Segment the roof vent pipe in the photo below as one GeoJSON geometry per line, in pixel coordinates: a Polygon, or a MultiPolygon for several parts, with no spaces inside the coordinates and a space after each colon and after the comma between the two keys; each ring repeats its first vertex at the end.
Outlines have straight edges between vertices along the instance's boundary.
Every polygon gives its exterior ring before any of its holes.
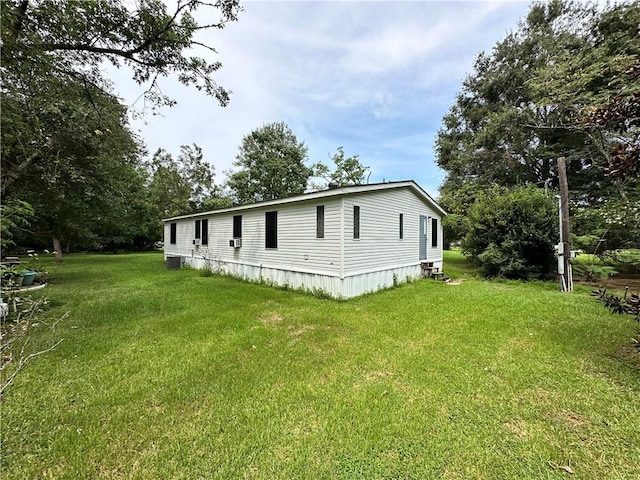
{"type": "Polygon", "coordinates": [[[328,189],[330,190],[339,188],[340,185],[336,182],[334,181],[330,181],[328,185],[328,189]]]}

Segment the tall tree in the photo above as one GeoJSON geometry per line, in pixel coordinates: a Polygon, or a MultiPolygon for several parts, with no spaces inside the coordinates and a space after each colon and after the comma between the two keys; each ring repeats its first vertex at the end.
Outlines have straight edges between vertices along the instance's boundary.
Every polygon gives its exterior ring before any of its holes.
{"type": "Polygon", "coordinates": [[[190,145],[184,145],[180,147],[180,153],[177,158],[160,148],[154,155],[148,166],[150,177],[148,191],[151,214],[154,219],[154,233],[157,238],[161,237],[162,225],[161,220],[168,217],[198,211],[231,206],[231,199],[224,196],[221,188],[214,183],[215,172],[213,166],[204,161],[202,150],[197,144],[190,145]]]}
{"type": "MultiPolygon", "coordinates": [[[[194,38],[200,30],[224,28],[227,22],[236,20],[239,9],[238,0],[219,0],[214,3],[198,0],[179,0],[171,11],[161,0],[145,0],[134,5],[118,0],[18,0],[3,2],[0,12],[3,27],[0,60],[2,79],[2,165],[0,183],[3,200],[35,198],[36,220],[32,225],[39,230],[52,232],[56,249],[60,254],[60,238],[86,235],[88,240],[95,238],[100,228],[90,222],[118,226],[138,201],[133,201],[136,190],[142,190],[144,180],[140,167],[139,144],[128,129],[126,111],[111,91],[110,82],[103,75],[103,63],[130,68],[135,81],[144,86],[145,105],[154,108],[175,103],[158,89],[158,79],[174,73],[183,84],[191,85],[213,97],[223,106],[228,102],[228,91],[216,84],[213,75],[222,65],[194,55],[190,52],[214,49],[194,38]],[[194,12],[199,9],[215,20],[202,25],[195,20],[194,12]],[[118,209],[118,199],[128,200],[118,209]]],[[[102,229],[102,234],[114,229],[102,229]]]]}
{"type": "Polygon", "coordinates": [[[638,159],[640,151],[640,3],[618,4],[594,14],[582,25],[589,29],[580,35],[585,47],[578,49],[559,49],[551,62],[542,68],[527,82],[540,106],[555,106],[563,123],[532,125],[532,128],[562,128],[586,135],[587,141],[596,151],[591,165],[596,171],[596,178],[604,177],[617,188],[617,193],[625,199],[628,190],[635,191],[639,186],[640,166],[638,159]]]}
{"type": "Polygon", "coordinates": [[[345,157],[343,147],[338,147],[337,152],[333,155],[330,158],[334,166],[332,171],[330,166],[325,165],[321,162],[318,162],[312,166],[314,176],[324,179],[324,183],[320,185],[313,185],[318,189],[323,189],[332,183],[341,186],[362,184],[366,182],[368,173],[370,172],[370,168],[361,164],[358,155],[354,155],[349,157],[345,157]]]}
{"type": "Polygon", "coordinates": [[[244,137],[234,164],[237,170],[229,173],[228,186],[237,202],[243,204],[288,197],[303,193],[306,189],[313,170],[305,165],[307,158],[307,148],[304,143],[299,141],[289,127],[283,121],[264,125],[244,137]]]}
{"type": "MultiPolygon", "coordinates": [[[[613,166],[621,151],[630,152],[638,143],[632,115],[621,119],[626,129],[615,129],[605,121],[608,103],[622,95],[628,106],[640,88],[632,73],[639,59],[640,37],[638,30],[640,5],[633,2],[599,10],[596,6],[557,1],[534,4],[523,22],[488,54],[481,54],[450,111],[445,117],[436,141],[437,162],[448,174],[441,189],[442,201],[450,212],[464,215],[469,205],[464,196],[456,194],[464,184],[475,191],[493,185],[512,186],[535,184],[541,187],[557,186],[556,158],[566,156],[571,196],[576,205],[602,208],[621,195],[638,200],[639,191],[638,175],[616,176],[613,166]]],[[[635,157],[624,154],[624,162],[635,157]]]]}
{"type": "Polygon", "coordinates": [[[482,53],[476,61],[474,72],[464,81],[463,88],[450,112],[446,115],[436,141],[437,159],[439,166],[447,171],[454,182],[507,185],[540,184],[555,180],[556,174],[553,160],[563,153],[573,163],[574,187],[579,183],[575,177],[589,172],[582,167],[595,152],[585,141],[586,135],[562,128],[552,128],[554,124],[562,122],[561,113],[552,105],[540,105],[528,82],[538,74],[560,51],[583,48],[586,42],[571,30],[575,25],[576,8],[568,4],[557,1],[546,4],[535,4],[518,30],[497,44],[489,55],[482,53]],[[532,128],[536,125],[543,125],[551,128],[532,128]]]}
{"type": "MultiPolygon", "coordinates": [[[[172,99],[163,94],[158,87],[158,79],[175,73],[182,83],[193,86],[216,98],[221,105],[227,105],[229,98],[228,91],[216,84],[213,75],[221,66],[220,62],[210,62],[201,57],[188,55],[192,51],[204,49],[215,52],[213,48],[195,39],[197,32],[207,29],[223,29],[227,22],[236,21],[239,8],[238,0],[219,0],[214,3],[198,0],[179,0],[172,12],[161,0],[147,0],[137,3],[135,8],[119,0],[17,0],[3,3],[1,11],[3,48],[0,53],[0,62],[3,79],[2,93],[18,99],[22,96],[33,97],[35,92],[42,92],[42,96],[51,102],[52,108],[62,99],[45,86],[50,81],[56,84],[73,84],[86,88],[82,95],[92,102],[92,89],[110,95],[110,82],[102,75],[105,61],[117,67],[124,65],[131,69],[134,80],[146,88],[144,95],[145,104],[152,108],[175,103],[172,99]],[[208,15],[220,14],[216,22],[201,25],[194,19],[194,12],[200,8],[212,10],[208,15]]],[[[42,160],[43,153],[54,151],[56,139],[51,127],[48,135],[38,135],[41,125],[48,126],[40,111],[26,105],[28,97],[11,121],[27,125],[26,134],[33,133],[33,139],[24,134],[21,142],[13,141],[9,150],[3,144],[1,186],[2,192],[34,162],[42,160]]],[[[3,114],[3,125],[7,120],[3,114]]]]}
{"type": "MultiPolygon", "coordinates": [[[[25,200],[34,207],[35,214],[32,228],[39,238],[46,236],[52,240],[59,259],[62,253],[61,240],[74,243],[84,237],[89,245],[95,241],[94,227],[112,215],[116,225],[124,225],[127,217],[120,208],[129,212],[138,204],[134,197],[141,197],[142,176],[138,163],[140,144],[127,126],[126,111],[116,98],[96,88],[62,78],[31,78],[30,85],[36,88],[20,91],[8,88],[3,95],[2,123],[3,173],[11,180],[5,184],[4,200],[25,200]],[[25,155],[35,157],[28,167],[23,169],[20,164],[25,155]],[[44,143],[45,149],[38,147],[44,143]]],[[[112,228],[112,234],[120,231],[112,228]]]]}

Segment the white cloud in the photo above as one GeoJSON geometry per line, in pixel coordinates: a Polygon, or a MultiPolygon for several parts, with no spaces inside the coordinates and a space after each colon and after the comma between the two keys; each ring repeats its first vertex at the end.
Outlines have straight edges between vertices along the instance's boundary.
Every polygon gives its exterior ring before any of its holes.
{"type": "MultiPolygon", "coordinates": [[[[219,84],[233,91],[230,105],[223,109],[202,93],[183,86],[173,79],[162,80],[163,90],[178,100],[178,106],[163,111],[163,116],[146,118],[146,124],[135,122],[152,152],[160,146],[177,153],[181,144],[197,143],[202,147],[206,158],[216,167],[219,182],[223,179],[222,172],[230,168],[243,136],[265,123],[284,120],[308,146],[311,161],[328,160],[328,155],[341,145],[348,155],[359,154],[363,162],[373,167],[372,180],[414,178],[433,194],[442,178],[433,161],[433,140],[443,115],[452,103],[466,73],[471,72],[473,60],[481,50],[491,49],[528,9],[526,3],[446,2],[265,2],[249,1],[237,22],[220,31],[207,32],[202,39],[217,48],[218,54],[209,58],[224,64],[215,77],[219,84]]],[[[115,75],[117,90],[131,102],[143,90],[126,79],[123,71],[115,75]]]]}

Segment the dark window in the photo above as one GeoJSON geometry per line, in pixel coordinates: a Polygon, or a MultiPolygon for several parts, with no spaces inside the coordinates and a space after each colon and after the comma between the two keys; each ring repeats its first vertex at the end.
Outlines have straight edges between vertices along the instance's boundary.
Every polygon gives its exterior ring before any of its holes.
{"type": "Polygon", "coordinates": [[[176,244],[177,230],[177,224],[175,223],[171,223],[170,226],[170,244],[176,244]]]}
{"type": "Polygon", "coordinates": [[[355,239],[359,239],[360,237],[360,207],[358,206],[354,206],[353,209],[353,238],[355,239]]]}
{"type": "Polygon", "coordinates": [[[437,247],[438,243],[438,222],[436,218],[432,218],[432,247],[437,247]]]}
{"type": "Polygon", "coordinates": [[[203,219],[201,222],[201,241],[202,245],[208,245],[208,219],[203,219]]]}
{"type": "Polygon", "coordinates": [[[242,215],[236,215],[234,216],[233,217],[233,238],[242,238],[242,215]]]}
{"type": "Polygon", "coordinates": [[[401,212],[399,215],[399,239],[403,239],[403,215],[401,212]]]}
{"type": "Polygon", "coordinates": [[[277,248],[277,211],[270,212],[265,212],[265,248],[277,248]]]}
{"type": "Polygon", "coordinates": [[[200,220],[196,220],[195,223],[195,234],[194,238],[196,239],[200,239],[201,237],[201,222],[200,220]]]}
{"type": "Polygon", "coordinates": [[[324,238],[324,206],[317,206],[316,211],[316,238],[320,239],[324,238]]]}

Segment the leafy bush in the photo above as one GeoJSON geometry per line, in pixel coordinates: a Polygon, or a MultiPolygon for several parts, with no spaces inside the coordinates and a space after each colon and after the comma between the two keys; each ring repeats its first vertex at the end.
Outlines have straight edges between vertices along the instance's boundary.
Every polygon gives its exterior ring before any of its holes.
{"type": "Polygon", "coordinates": [[[34,213],[33,207],[27,202],[16,200],[4,205],[0,205],[0,249],[4,252],[6,248],[15,244],[13,240],[14,234],[23,228],[29,226],[34,213]]]}
{"type": "Polygon", "coordinates": [[[541,190],[534,187],[517,188],[512,190],[497,187],[480,195],[475,203],[469,210],[467,218],[467,233],[462,243],[463,252],[480,265],[483,273],[486,277],[503,277],[513,279],[542,279],[550,277],[555,273],[556,261],[554,246],[558,238],[558,226],[557,207],[555,201],[541,190]]]}
{"type": "Polygon", "coordinates": [[[597,207],[589,206],[577,206],[572,209],[571,217],[572,223],[572,232],[576,234],[572,241],[580,248],[589,253],[600,253],[606,250],[614,250],[630,248],[636,248],[640,243],[640,203],[636,197],[628,199],[609,199],[597,207]]]}
{"type": "Polygon", "coordinates": [[[443,218],[442,222],[444,233],[444,249],[449,250],[452,244],[460,241],[464,236],[466,225],[464,216],[459,214],[452,213],[443,218]]]}
{"type": "Polygon", "coordinates": [[[612,266],[617,270],[624,273],[640,273],[640,249],[627,249],[625,250],[607,250],[601,257],[602,261],[612,266]]]}
{"type": "Polygon", "coordinates": [[[581,276],[584,281],[589,282],[599,282],[605,279],[613,276],[618,273],[615,268],[607,265],[598,265],[594,264],[582,265],[574,263],[573,268],[575,273],[581,276]]]}
{"type": "Polygon", "coordinates": [[[572,244],[578,249],[584,252],[588,253],[592,253],[597,252],[599,245],[601,242],[601,236],[592,234],[587,234],[578,236],[572,235],[572,244]]]}

